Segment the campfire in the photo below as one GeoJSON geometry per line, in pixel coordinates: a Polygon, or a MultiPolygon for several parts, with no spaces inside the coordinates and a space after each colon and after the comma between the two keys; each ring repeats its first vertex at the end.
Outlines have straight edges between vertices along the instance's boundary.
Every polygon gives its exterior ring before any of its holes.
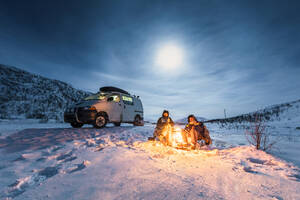
{"type": "Polygon", "coordinates": [[[162,131],[163,138],[160,139],[163,143],[169,146],[171,146],[177,148],[182,148],[186,146],[187,146],[188,142],[190,142],[190,138],[186,138],[184,131],[179,127],[175,127],[167,126],[163,132],[162,131]]]}

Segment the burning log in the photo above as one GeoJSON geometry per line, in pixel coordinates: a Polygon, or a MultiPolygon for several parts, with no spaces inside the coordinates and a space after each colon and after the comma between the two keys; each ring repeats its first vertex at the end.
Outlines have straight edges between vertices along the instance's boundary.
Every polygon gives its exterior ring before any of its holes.
{"type": "Polygon", "coordinates": [[[190,144],[191,140],[190,136],[189,138],[188,136],[184,130],[179,127],[173,127],[169,125],[167,126],[166,126],[159,137],[159,140],[165,145],[166,145],[177,148],[184,148],[188,147],[188,144],[190,144]]]}

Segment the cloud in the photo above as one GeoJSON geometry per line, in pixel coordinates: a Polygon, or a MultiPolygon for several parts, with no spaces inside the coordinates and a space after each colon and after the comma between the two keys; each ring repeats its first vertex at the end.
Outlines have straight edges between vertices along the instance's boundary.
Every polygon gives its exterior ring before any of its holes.
{"type": "Polygon", "coordinates": [[[213,1],[130,1],[130,3],[122,1],[53,1],[45,3],[37,1],[15,2],[11,1],[1,2],[0,9],[0,26],[4,27],[0,33],[0,58],[2,63],[16,66],[51,78],[55,78],[70,83],[77,88],[97,92],[101,86],[110,85],[120,87],[142,97],[146,118],[156,119],[163,109],[169,109],[174,118],[181,118],[191,113],[209,118],[222,117],[224,107],[230,116],[251,111],[263,106],[298,99],[300,94],[299,67],[300,48],[296,45],[300,40],[299,29],[300,15],[298,11],[300,6],[298,1],[290,1],[289,4],[279,1],[235,1],[229,2],[213,1]],[[159,49],[166,43],[175,43],[184,51],[184,61],[178,73],[162,72],[155,64],[155,57],[159,49]]]}

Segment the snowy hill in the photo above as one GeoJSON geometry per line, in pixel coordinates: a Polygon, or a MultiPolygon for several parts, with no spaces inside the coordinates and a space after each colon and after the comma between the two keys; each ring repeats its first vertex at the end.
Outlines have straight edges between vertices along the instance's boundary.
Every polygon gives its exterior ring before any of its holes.
{"type": "Polygon", "coordinates": [[[64,109],[69,105],[78,101],[91,93],[83,91],[74,88],[70,85],[61,81],[51,79],[36,75],[14,67],[2,65],[0,63],[0,119],[23,118],[29,118],[42,119],[44,122],[51,118],[62,122],[64,109]]]}
{"type": "Polygon", "coordinates": [[[247,122],[252,122],[256,120],[256,116],[260,116],[263,120],[268,121],[274,122],[278,121],[285,122],[289,121],[291,123],[300,121],[300,99],[295,101],[269,106],[263,109],[261,109],[257,111],[246,114],[239,115],[237,116],[224,119],[218,119],[208,120],[208,122],[232,123],[236,123],[236,122],[240,123],[247,122]]]}
{"type": "MultiPolygon", "coordinates": [[[[182,124],[186,124],[187,122],[187,117],[180,119],[174,121],[177,123],[182,124]]],[[[207,119],[203,117],[197,117],[196,115],[197,120],[200,121],[207,121],[207,119]]]]}

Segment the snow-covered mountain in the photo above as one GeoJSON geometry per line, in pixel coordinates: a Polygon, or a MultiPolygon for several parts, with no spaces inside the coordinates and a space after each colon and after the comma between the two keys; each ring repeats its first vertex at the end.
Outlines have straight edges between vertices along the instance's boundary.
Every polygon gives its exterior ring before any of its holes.
{"type": "Polygon", "coordinates": [[[17,68],[0,64],[0,119],[23,118],[32,118],[41,119],[46,122],[49,119],[54,119],[62,122],[64,109],[69,105],[74,103],[91,93],[76,89],[70,85],[61,81],[47,78],[39,75],[33,74],[17,68]]]}
{"type": "MultiPolygon", "coordinates": [[[[185,124],[189,121],[187,121],[187,117],[180,119],[174,121],[177,123],[181,124],[185,124]]],[[[203,117],[196,116],[197,120],[200,121],[207,121],[207,119],[203,117]]]]}
{"type": "Polygon", "coordinates": [[[221,119],[215,119],[207,121],[209,122],[233,123],[238,122],[238,123],[247,122],[252,122],[256,120],[258,116],[261,117],[262,120],[266,121],[277,122],[275,121],[286,122],[299,122],[300,120],[300,99],[295,101],[269,106],[263,109],[258,110],[250,113],[240,115],[233,117],[221,119]]]}

